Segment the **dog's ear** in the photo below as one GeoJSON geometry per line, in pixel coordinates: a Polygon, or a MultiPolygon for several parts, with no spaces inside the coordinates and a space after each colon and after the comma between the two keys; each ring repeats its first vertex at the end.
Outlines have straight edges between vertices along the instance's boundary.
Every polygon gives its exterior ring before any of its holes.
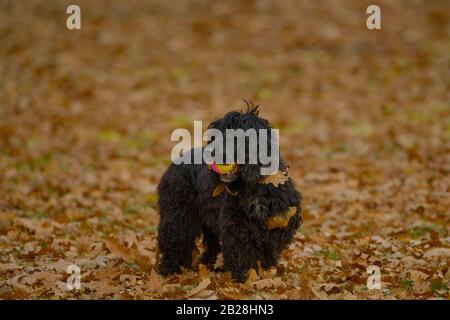
{"type": "Polygon", "coordinates": [[[258,183],[258,181],[262,178],[261,173],[260,166],[256,164],[243,164],[245,165],[241,165],[240,169],[241,177],[244,182],[252,185],[258,183]]]}

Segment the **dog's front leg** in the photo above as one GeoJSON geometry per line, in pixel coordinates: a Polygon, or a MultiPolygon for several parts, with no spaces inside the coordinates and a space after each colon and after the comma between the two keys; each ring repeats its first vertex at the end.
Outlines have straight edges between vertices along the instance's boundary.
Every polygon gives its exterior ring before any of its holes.
{"type": "Polygon", "coordinates": [[[228,234],[222,241],[222,248],[224,260],[224,271],[230,272],[232,276],[236,281],[241,282],[245,282],[247,276],[248,270],[256,265],[256,260],[252,261],[251,255],[247,254],[251,251],[251,247],[247,244],[245,239],[235,234],[234,235],[228,234]]]}
{"type": "Polygon", "coordinates": [[[249,223],[244,219],[234,219],[231,221],[227,221],[227,223],[223,230],[221,237],[222,245],[222,250],[224,261],[224,271],[228,271],[237,282],[245,282],[249,268],[257,268],[257,262],[258,258],[261,254],[257,241],[254,239],[254,234],[251,229],[249,223]]]}

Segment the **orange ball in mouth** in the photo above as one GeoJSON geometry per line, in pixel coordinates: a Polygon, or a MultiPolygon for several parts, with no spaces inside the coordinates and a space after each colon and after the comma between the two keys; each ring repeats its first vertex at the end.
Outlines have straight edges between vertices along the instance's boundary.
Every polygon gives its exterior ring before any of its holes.
{"type": "Polygon", "coordinates": [[[222,175],[227,174],[233,170],[237,167],[237,165],[236,163],[226,164],[218,164],[214,163],[210,165],[210,168],[217,173],[222,175]]]}

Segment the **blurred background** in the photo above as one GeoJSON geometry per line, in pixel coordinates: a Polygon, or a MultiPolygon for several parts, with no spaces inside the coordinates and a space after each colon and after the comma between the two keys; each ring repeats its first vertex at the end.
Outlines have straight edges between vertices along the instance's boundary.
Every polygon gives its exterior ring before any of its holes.
{"type": "MultiPolygon", "coordinates": [[[[419,1],[376,1],[381,8],[381,30],[366,29],[366,9],[372,1],[327,0],[171,1],[75,1],[81,7],[81,30],[66,30],[66,9],[73,1],[22,1],[0,0],[0,247],[0,263],[23,265],[23,269],[4,268],[0,297],[54,297],[56,288],[20,290],[21,276],[34,273],[32,267],[52,261],[81,259],[89,243],[101,243],[109,234],[129,244],[134,242],[146,248],[151,263],[156,263],[155,242],[157,219],[155,190],[158,180],[170,161],[170,132],[177,127],[192,129],[193,120],[203,120],[205,124],[229,111],[244,108],[243,98],[261,106],[261,114],[280,129],[281,150],[290,166],[292,175],[304,197],[304,222],[291,252],[284,268],[291,273],[282,277],[291,293],[273,293],[277,297],[293,299],[306,261],[313,280],[323,273],[321,259],[344,262],[342,282],[332,280],[339,288],[312,292],[368,298],[372,293],[363,290],[365,266],[377,261],[391,271],[384,271],[390,292],[375,293],[385,297],[441,297],[449,294],[441,255],[421,266],[427,282],[422,288],[414,288],[403,257],[421,260],[429,248],[449,247],[450,135],[449,79],[450,47],[449,2],[445,0],[419,1]],[[366,253],[360,268],[344,268],[362,255],[366,253]],[[4,282],[18,274],[15,284],[4,282]],[[381,250],[382,259],[373,250],[381,250]],[[67,257],[64,250],[75,252],[67,257]]],[[[93,288],[86,297],[111,297],[114,293],[97,294],[93,288]]],[[[319,282],[332,281],[325,274],[319,282]]],[[[302,298],[312,294],[302,290],[302,298]]],[[[223,298],[223,291],[214,293],[223,298]]]]}

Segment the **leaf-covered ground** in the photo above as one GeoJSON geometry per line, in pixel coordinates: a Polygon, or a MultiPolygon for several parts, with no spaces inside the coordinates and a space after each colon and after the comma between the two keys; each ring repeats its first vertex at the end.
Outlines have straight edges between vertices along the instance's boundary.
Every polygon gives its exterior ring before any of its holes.
{"type": "Polygon", "coordinates": [[[255,299],[410,299],[449,298],[450,260],[450,206],[449,7],[447,1],[377,1],[382,10],[382,31],[369,31],[365,26],[369,1],[86,1],[77,1],[82,11],[82,31],[68,31],[65,27],[67,1],[0,1],[0,299],[152,299],[156,298],[255,299]],[[247,284],[232,283],[228,274],[213,272],[200,265],[197,270],[163,278],[154,273],[157,264],[156,239],[158,219],[155,188],[170,159],[170,130],[181,127],[192,129],[193,120],[209,121],[243,105],[243,97],[262,105],[262,114],[280,128],[282,152],[289,162],[290,172],[303,195],[304,221],[289,249],[285,251],[278,267],[266,272],[251,271],[247,284]],[[66,267],[76,263],[82,270],[82,289],[68,292],[66,267]],[[368,265],[379,265],[382,277],[382,290],[369,290],[366,285],[368,265]]]}

